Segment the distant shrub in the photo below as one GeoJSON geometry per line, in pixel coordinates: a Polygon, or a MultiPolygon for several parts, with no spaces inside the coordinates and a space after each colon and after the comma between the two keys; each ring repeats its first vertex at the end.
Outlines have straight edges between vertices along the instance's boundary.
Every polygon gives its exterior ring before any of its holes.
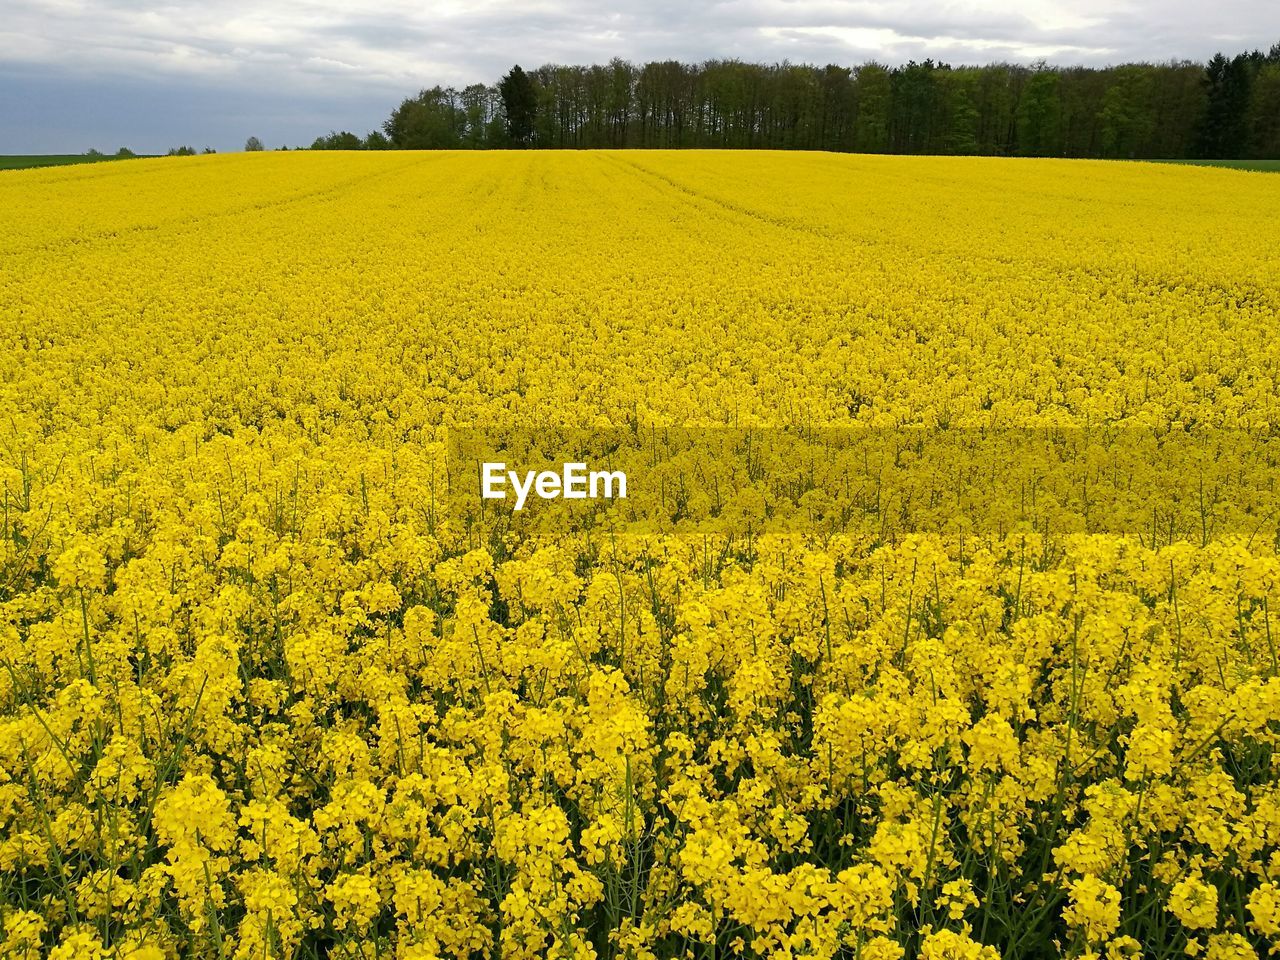
{"type": "Polygon", "coordinates": [[[315,150],[357,150],[364,149],[366,143],[353,133],[346,131],[339,132],[331,131],[329,135],[315,138],[310,149],[315,150]]]}

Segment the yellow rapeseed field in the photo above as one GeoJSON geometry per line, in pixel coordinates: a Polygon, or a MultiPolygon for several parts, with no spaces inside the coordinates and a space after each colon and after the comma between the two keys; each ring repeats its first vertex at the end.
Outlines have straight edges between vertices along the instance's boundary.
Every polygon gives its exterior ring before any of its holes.
{"type": "Polygon", "coordinates": [[[1280,429],[1280,181],[1263,174],[1146,164],[749,153],[275,153],[154,160],[0,174],[0,956],[7,958],[832,958],[952,960],[1064,956],[1254,958],[1280,950],[1280,531],[1265,509],[1239,527],[1055,532],[1034,523],[951,533],[873,529],[622,534],[590,526],[535,534],[460,522],[444,487],[450,435],[465,428],[956,431],[1065,429],[1265,437],[1280,429]]]}

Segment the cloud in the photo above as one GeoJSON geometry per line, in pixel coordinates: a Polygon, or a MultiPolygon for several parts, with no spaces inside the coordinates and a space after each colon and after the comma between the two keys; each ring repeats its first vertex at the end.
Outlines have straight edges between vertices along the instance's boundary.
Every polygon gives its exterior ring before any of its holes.
{"type": "MultiPolygon", "coordinates": [[[[374,7],[337,0],[180,0],[148,5],[124,0],[8,0],[0,32],[0,69],[9,88],[0,96],[0,151],[23,149],[33,129],[17,122],[33,97],[59,115],[58,92],[93,90],[101,109],[118,118],[122,137],[147,125],[125,98],[140,97],[167,116],[179,110],[181,100],[221,103],[246,130],[329,102],[334,117],[346,117],[345,108],[394,101],[422,86],[492,81],[515,61],[523,64],[604,62],[613,57],[698,61],[715,58],[856,63],[871,59],[894,63],[930,56],[956,64],[1008,60],[1095,64],[1133,60],[1204,59],[1216,51],[1264,47],[1280,39],[1280,4],[1267,0],[1080,0],[727,0],[527,0],[389,0],[374,7]]],[[[384,110],[362,122],[371,127],[384,110]]],[[[52,117],[44,135],[54,137],[52,117]]]]}

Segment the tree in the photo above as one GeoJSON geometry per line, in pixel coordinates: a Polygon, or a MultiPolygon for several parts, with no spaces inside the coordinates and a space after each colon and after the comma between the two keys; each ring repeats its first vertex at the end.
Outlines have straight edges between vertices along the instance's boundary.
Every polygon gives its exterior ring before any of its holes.
{"type": "Polygon", "coordinates": [[[1059,154],[1061,138],[1061,106],[1059,96],[1059,72],[1048,69],[1042,62],[1026,85],[1018,107],[1017,120],[1019,153],[1034,156],[1050,156],[1059,154]]]}
{"type": "Polygon", "coordinates": [[[605,99],[608,127],[608,146],[617,147],[626,147],[634,88],[634,69],[629,62],[616,57],[610,61],[606,78],[607,90],[605,99]]]}
{"type": "Polygon", "coordinates": [[[635,64],[616,58],[605,65],[546,64],[528,72],[516,65],[496,84],[475,83],[461,89],[434,87],[402,102],[378,131],[362,140],[344,131],[316,139],[315,149],[556,148],[769,148],[883,152],[1098,157],[1274,156],[1280,153],[1280,43],[1268,51],[1217,57],[1207,65],[1193,62],[1133,63],[1101,68],[1000,63],[955,67],[928,59],[891,68],[872,62],[857,68],[716,60],[693,64],[669,60],[635,64]]]}
{"type": "Polygon", "coordinates": [[[1249,110],[1249,126],[1252,132],[1251,154],[1260,158],[1280,158],[1280,43],[1272,51],[1273,62],[1269,62],[1261,68],[1253,82],[1249,110]]]}
{"type": "Polygon", "coordinates": [[[852,149],[852,120],[856,111],[855,90],[851,68],[828,64],[821,72],[819,79],[821,98],[818,117],[817,144],[820,149],[841,151],[852,149]]]}
{"type": "Polygon", "coordinates": [[[855,149],[864,152],[886,152],[890,149],[889,135],[892,101],[892,87],[890,73],[883,65],[868,62],[856,71],[857,113],[855,124],[855,149]]]}
{"type": "Polygon", "coordinates": [[[257,136],[250,136],[245,143],[244,150],[247,152],[259,152],[265,150],[262,142],[257,136]]]}
{"type": "Polygon", "coordinates": [[[1199,155],[1206,158],[1232,158],[1241,156],[1248,138],[1246,119],[1250,99],[1251,63],[1243,53],[1230,60],[1220,53],[1214,56],[1206,67],[1204,81],[1208,99],[1205,111],[1198,128],[1197,145],[1199,155]]]}
{"type": "Polygon", "coordinates": [[[949,154],[968,155],[978,151],[977,128],[979,116],[976,104],[976,72],[969,69],[949,69],[938,73],[939,138],[941,151],[949,154]]]}
{"type": "Polygon", "coordinates": [[[180,147],[170,148],[167,153],[167,156],[192,156],[196,154],[196,150],[190,146],[185,145],[180,147]]]}
{"type": "Polygon", "coordinates": [[[1155,127],[1155,117],[1153,109],[1153,69],[1146,65],[1130,65],[1117,68],[1115,81],[1105,93],[1100,116],[1102,152],[1104,156],[1116,158],[1131,158],[1150,155],[1146,145],[1155,127]]]}
{"type": "Polygon", "coordinates": [[[1207,98],[1201,80],[1203,76],[1203,65],[1185,61],[1157,65],[1153,70],[1154,91],[1151,107],[1155,121],[1154,128],[1148,139],[1148,156],[1160,158],[1174,158],[1191,156],[1194,143],[1197,121],[1206,108],[1207,98]]]}
{"type": "Polygon", "coordinates": [[[1007,155],[1015,151],[1017,144],[1017,116],[1023,92],[1033,72],[1025,67],[1003,63],[978,68],[975,80],[974,97],[978,115],[976,125],[977,152],[986,155],[1007,155]]]}
{"type": "Polygon", "coordinates": [[[912,62],[891,72],[892,100],[891,150],[898,153],[924,153],[937,152],[934,143],[934,134],[936,107],[936,90],[935,73],[939,69],[930,58],[921,63],[912,62]]]}
{"type": "Polygon", "coordinates": [[[312,143],[310,150],[358,150],[364,148],[364,142],[356,135],[347,131],[338,132],[332,131],[327,136],[319,137],[312,143]]]}
{"type": "Polygon", "coordinates": [[[126,147],[121,146],[118,150],[115,155],[118,158],[133,158],[137,156],[133,151],[126,147]]]}
{"type": "Polygon", "coordinates": [[[416,98],[405,99],[382,127],[392,146],[398,149],[451,149],[459,147],[465,127],[465,115],[458,101],[457,93],[453,89],[437,87],[422,90],[416,98]]]}
{"type": "Polygon", "coordinates": [[[505,115],[507,135],[511,144],[519,146],[526,146],[532,141],[537,115],[537,92],[531,79],[517,63],[500,81],[498,87],[505,115]]]}
{"type": "Polygon", "coordinates": [[[502,114],[502,102],[496,87],[473,83],[459,92],[458,99],[463,116],[462,146],[470,148],[482,148],[501,145],[505,135],[502,114]]]}

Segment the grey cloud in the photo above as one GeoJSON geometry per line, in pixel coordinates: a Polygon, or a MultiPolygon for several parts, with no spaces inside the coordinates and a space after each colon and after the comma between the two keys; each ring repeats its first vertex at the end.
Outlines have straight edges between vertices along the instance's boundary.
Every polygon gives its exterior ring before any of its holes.
{"type": "Polygon", "coordinates": [[[177,125],[194,115],[222,149],[237,147],[250,132],[270,142],[306,139],[333,126],[367,130],[402,96],[423,86],[492,81],[514,61],[523,64],[604,62],[610,58],[702,60],[720,58],[857,63],[871,58],[890,63],[930,56],[956,64],[1044,58],[1062,64],[1205,58],[1216,51],[1268,46],[1280,39],[1280,4],[1267,0],[1037,0],[728,0],[706,4],[684,0],[538,0],[518,3],[489,0],[389,0],[374,7],[335,0],[173,0],[149,6],[133,0],[8,0],[0,30],[0,152],[82,148],[83,125],[114,123],[118,138],[139,150],[163,147],[155,132],[163,117],[177,125]],[[76,113],[86,100],[96,104],[90,117],[76,113]],[[311,136],[299,137],[302,118],[311,136]]]}

